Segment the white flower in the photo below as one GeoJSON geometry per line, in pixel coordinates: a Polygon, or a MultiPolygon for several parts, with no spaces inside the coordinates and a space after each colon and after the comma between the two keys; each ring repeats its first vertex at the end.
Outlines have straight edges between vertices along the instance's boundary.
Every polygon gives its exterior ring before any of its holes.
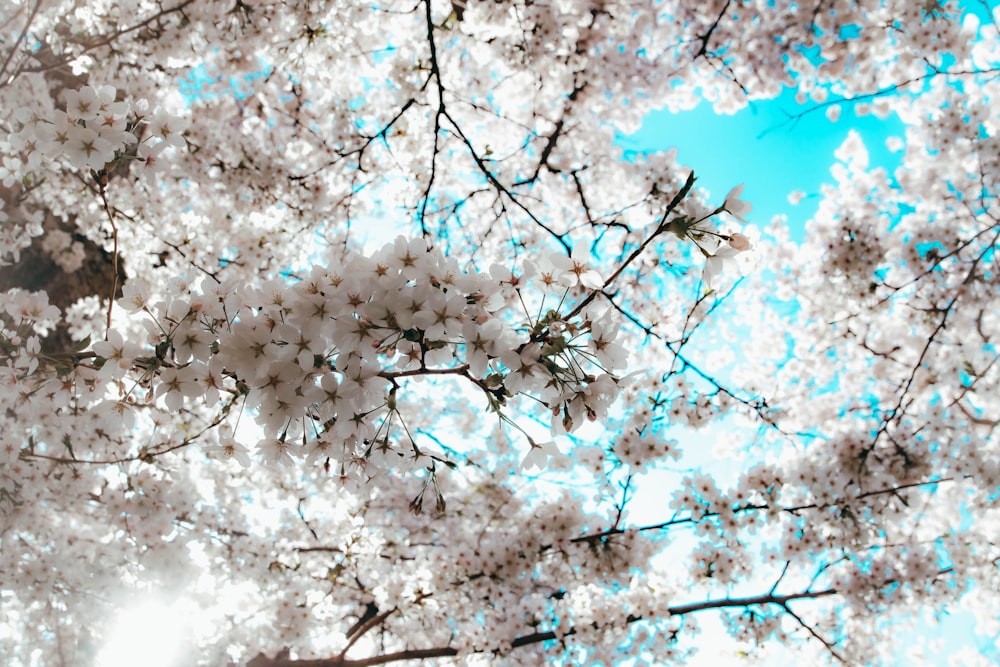
{"type": "Polygon", "coordinates": [[[267,463],[282,466],[289,466],[295,464],[291,454],[291,447],[288,442],[275,438],[266,438],[258,442],[257,447],[257,453],[262,456],[267,463]]]}
{"type": "Polygon", "coordinates": [[[619,368],[625,368],[628,364],[628,351],[620,344],[615,341],[618,335],[619,327],[617,323],[606,320],[595,320],[591,326],[591,346],[595,356],[603,368],[609,371],[619,368]]]}
{"type": "Polygon", "coordinates": [[[49,304],[48,294],[44,292],[28,292],[19,290],[15,292],[8,291],[3,305],[8,315],[23,322],[34,322],[46,326],[54,325],[62,313],[57,307],[49,304]]]}
{"type": "Polygon", "coordinates": [[[77,127],[64,111],[54,111],[51,116],[51,123],[40,123],[37,129],[39,151],[50,157],[56,157],[62,153],[65,147],[69,143],[72,132],[77,127]]]}
{"type": "Polygon", "coordinates": [[[222,373],[222,363],[217,357],[212,359],[205,365],[201,368],[201,372],[197,379],[202,389],[202,399],[205,405],[213,405],[219,401],[220,395],[220,390],[224,388],[224,379],[222,373]]]}
{"type": "Polygon", "coordinates": [[[445,295],[441,292],[435,291],[430,294],[419,310],[413,317],[413,324],[417,327],[424,330],[426,338],[430,340],[448,340],[460,336],[462,323],[461,317],[466,304],[464,295],[454,293],[445,295]]]}
{"type": "Polygon", "coordinates": [[[502,322],[497,318],[491,318],[481,325],[469,320],[463,324],[463,332],[465,340],[466,360],[469,365],[471,374],[476,377],[482,377],[485,373],[491,358],[498,357],[501,352],[501,338],[504,332],[502,322]]]}
{"type": "Polygon", "coordinates": [[[249,466],[250,462],[248,449],[231,437],[221,437],[219,446],[207,448],[208,453],[212,458],[216,458],[224,460],[235,460],[241,467],[245,468],[249,466]]]}
{"type": "Polygon", "coordinates": [[[40,353],[40,341],[38,336],[29,336],[24,347],[23,353],[27,358],[27,372],[30,376],[37,369],[39,362],[38,357],[40,353]]]}
{"type": "Polygon", "coordinates": [[[552,441],[540,444],[536,443],[532,440],[529,440],[530,448],[528,452],[522,460],[520,466],[521,470],[526,470],[536,468],[543,470],[547,467],[549,458],[553,456],[559,456],[560,452],[557,445],[552,441]]]}
{"type": "Polygon", "coordinates": [[[564,255],[554,254],[549,258],[554,266],[563,271],[564,275],[560,277],[560,282],[572,285],[579,284],[591,289],[601,289],[604,285],[599,273],[590,267],[587,254],[582,245],[577,245],[569,258],[564,255]]]}
{"type": "Polygon", "coordinates": [[[196,363],[182,367],[169,367],[162,370],[159,377],[159,384],[155,392],[158,397],[163,396],[167,408],[173,411],[179,411],[183,404],[184,397],[197,397],[201,395],[202,391],[199,381],[200,369],[196,363]]]}
{"type": "Polygon", "coordinates": [[[0,169],[0,182],[5,187],[10,187],[20,178],[22,170],[22,162],[16,157],[4,156],[0,169]]]}
{"type": "Polygon", "coordinates": [[[72,165],[78,169],[90,168],[96,170],[102,169],[107,162],[111,161],[114,157],[115,150],[113,145],[90,128],[77,127],[72,129],[69,140],[64,146],[64,150],[72,165]]]}
{"type": "Polygon", "coordinates": [[[732,188],[727,195],[723,204],[723,209],[745,223],[747,221],[742,217],[752,211],[752,205],[748,202],[739,199],[744,189],[744,183],[732,188]]]}
{"type": "Polygon", "coordinates": [[[800,190],[796,190],[788,194],[787,198],[788,202],[792,205],[797,205],[806,197],[806,193],[800,190]]]}
{"type": "Polygon", "coordinates": [[[208,360],[210,352],[210,345],[216,338],[198,325],[186,320],[173,332],[173,343],[175,358],[179,363],[188,363],[192,358],[202,361],[208,360]]]}
{"type": "Polygon", "coordinates": [[[739,251],[729,245],[718,248],[714,254],[707,257],[703,273],[703,281],[708,288],[714,289],[715,280],[734,259],[739,251]]]}
{"type": "Polygon", "coordinates": [[[100,110],[101,101],[99,96],[97,90],[90,86],[83,86],[79,91],[69,90],[66,93],[66,113],[73,120],[79,120],[88,121],[96,118],[100,110]]]}
{"type": "Polygon", "coordinates": [[[155,144],[144,143],[140,145],[137,150],[137,156],[143,160],[143,164],[142,171],[154,174],[163,170],[163,167],[161,155],[168,146],[167,142],[160,142],[155,144]]]}
{"type": "Polygon", "coordinates": [[[173,115],[160,108],[150,120],[150,129],[153,136],[162,138],[164,143],[171,146],[180,147],[186,145],[181,132],[189,125],[186,120],[173,115]]]}
{"type": "Polygon", "coordinates": [[[144,281],[138,280],[131,280],[126,282],[122,289],[122,298],[115,302],[125,310],[130,313],[136,312],[146,307],[149,299],[149,287],[144,281]]]}
{"type": "Polygon", "coordinates": [[[504,367],[509,371],[505,378],[504,383],[507,389],[512,395],[524,390],[530,391],[543,376],[543,367],[538,363],[540,348],[536,345],[529,345],[524,347],[520,353],[516,350],[507,350],[501,354],[501,361],[504,367]]]}
{"type": "Polygon", "coordinates": [[[101,369],[101,376],[122,378],[132,364],[135,358],[141,354],[141,348],[134,343],[126,342],[118,331],[110,330],[107,334],[107,340],[94,343],[92,348],[94,353],[106,360],[101,369]]]}

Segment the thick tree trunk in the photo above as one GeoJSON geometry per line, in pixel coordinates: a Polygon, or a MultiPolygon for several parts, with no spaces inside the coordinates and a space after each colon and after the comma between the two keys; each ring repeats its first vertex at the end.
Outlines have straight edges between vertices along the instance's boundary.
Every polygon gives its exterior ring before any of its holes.
{"type": "MultiPolygon", "coordinates": [[[[0,267],[0,291],[16,288],[32,291],[46,291],[49,296],[49,302],[64,311],[82,298],[95,295],[106,304],[114,289],[116,298],[120,297],[125,275],[123,264],[119,256],[117,285],[114,279],[115,263],[111,254],[90,240],[78,233],[71,221],[65,222],[47,212],[43,224],[46,234],[34,238],[31,245],[21,251],[19,261],[11,266],[0,267]],[[42,246],[47,233],[60,228],[84,246],[85,258],[81,267],[70,274],[63,270],[42,246]]],[[[42,341],[43,351],[50,354],[70,351],[74,344],[64,321],[42,341]]],[[[16,208],[8,206],[4,209],[16,215],[16,208]]]]}

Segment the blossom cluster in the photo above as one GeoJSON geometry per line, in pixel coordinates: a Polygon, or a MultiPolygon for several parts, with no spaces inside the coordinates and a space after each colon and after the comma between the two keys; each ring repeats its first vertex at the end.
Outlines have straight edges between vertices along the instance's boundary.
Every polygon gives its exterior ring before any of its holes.
{"type": "Polygon", "coordinates": [[[65,109],[45,109],[32,106],[18,109],[13,116],[20,127],[7,137],[7,142],[24,160],[22,169],[27,172],[37,170],[44,159],[56,160],[64,158],[73,169],[100,172],[117,159],[126,158],[150,164],[167,146],[184,146],[182,133],[186,124],[185,120],[162,109],[152,113],[145,99],[134,100],[122,95],[112,85],[96,86],[85,85],[78,90],[65,90],[65,109]],[[143,137],[144,130],[148,126],[149,136],[143,137]]]}
{"type": "MultiPolygon", "coordinates": [[[[154,174],[162,167],[158,163],[166,150],[185,146],[183,133],[188,121],[163,109],[152,110],[146,99],[134,99],[110,85],[96,86],[85,85],[77,89],[62,90],[63,108],[57,109],[46,99],[34,99],[14,111],[11,131],[0,139],[0,153],[3,157],[0,169],[0,182],[14,194],[29,192],[47,178],[66,167],[71,172],[90,172],[94,175],[102,189],[114,175],[127,171],[130,163],[139,164],[143,173],[154,174]]],[[[10,221],[0,226],[0,263],[18,263],[22,251],[34,237],[45,235],[40,247],[66,272],[76,271],[84,261],[82,245],[63,230],[46,228],[42,223],[43,211],[35,206],[13,208],[2,216],[10,221]]],[[[61,217],[72,215],[68,210],[61,217]]]]}
{"type": "Polygon", "coordinates": [[[2,376],[1,382],[7,385],[14,385],[20,380],[33,374],[39,366],[41,349],[40,338],[54,327],[60,316],[59,308],[49,304],[48,295],[44,292],[29,292],[15,288],[6,292],[2,301],[4,309],[0,314],[0,321],[6,326],[0,327],[0,353],[6,363],[0,367],[2,376]]]}
{"type": "MultiPolygon", "coordinates": [[[[149,303],[149,287],[138,280],[126,283],[119,307],[130,313],[148,312],[146,339],[139,344],[113,330],[104,342],[95,343],[96,365],[105,378],[149,385],[156,400],[169,411],[181,410],[187,399],[205,398],[209,405],[235,396],[265,432],[257,452],[271,464],[335,461],[340,469],[362,464],[375,455],[409,453],[413,443],[388,431],[409,378],[452,375],[465,379],[485,399],[488,409],[501,414],[509,399],[519,394],[529,395],[552,414],[553,430],[570,431],[587,420],[602,419],[619,391],[614,369],[623,367],[624,351],[616,341],[619,329],[613,316],[592,306],[576,311],[550,309],[540,318],[509,322],[506,310],[532,282],[528,275],[538,272],[541,290],[555,288],[557,298],[589,272],[578,253],[570,260],[553,256],[544,269],[531,268],[513,284],[510,271],[497,265],[491,274],[465,274],[455,261],[417,241],[401,237],[370,256],[356,256],[335,267],[316,267],[295,281],[279,277],[256,289],[203,281],[201,290],[185,290],[170,299],[149,303]]],[[[220,453],[243,461],[244,447],[230,439],[220,453]]],[[[119,403],[121,410],[130,411],[134,396],[119,403]]]]}

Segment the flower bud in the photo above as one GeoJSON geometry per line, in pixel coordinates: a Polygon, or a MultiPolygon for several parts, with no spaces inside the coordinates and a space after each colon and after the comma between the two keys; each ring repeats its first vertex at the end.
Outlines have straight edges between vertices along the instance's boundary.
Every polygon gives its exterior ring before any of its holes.
{"type": "Polygon", "coordinates": [[[739,233],[735,233],[730,235],[728,241],[730,246],[737,251],[741,252],[750,249],[750,240],[744,235],[739,233]]]}

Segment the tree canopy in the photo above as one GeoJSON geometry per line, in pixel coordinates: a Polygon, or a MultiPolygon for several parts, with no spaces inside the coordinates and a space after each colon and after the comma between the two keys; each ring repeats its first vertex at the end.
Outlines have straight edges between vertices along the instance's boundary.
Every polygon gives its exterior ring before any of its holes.
{"type": "Polygon", "coordinates": [[[122,612],[155,629],[164,620],[142,602],[157,599],[189,622],[168,650],[176,664],[325,667],[391,664],[682,664],[700,648],[699,618],[720,617],[742,660],[767,660],[777,651],[840,664],[896,663],[907,647],[891,640],[961,608],[975,617],[983,649],[962,654],[963,664],[993,664],[1000,616],[1000,348],[997,193],[1000,174],[1000,11],[935,0],[713,0],[126,0],[7,0],[0,13],[0,292],[0,654],[8,665],[99,665],[122,612]],[[832,119],[842,107],[901,120],[900,168],[872,166],[862,138],[852,133],[837,152],[817,210],[799,234],[782,218],[756,220],[738,182],[727,194],[706,192],[673,151],[625,156],[619,142],[654,109],[686,110],[705,100],[723,114],[789,90],[832,119]],[[633,520],[635,493],[655,483],[655,522],[633,520]],[[738,474],[718,475],[710,457],[725,457],[738,474]]]}

